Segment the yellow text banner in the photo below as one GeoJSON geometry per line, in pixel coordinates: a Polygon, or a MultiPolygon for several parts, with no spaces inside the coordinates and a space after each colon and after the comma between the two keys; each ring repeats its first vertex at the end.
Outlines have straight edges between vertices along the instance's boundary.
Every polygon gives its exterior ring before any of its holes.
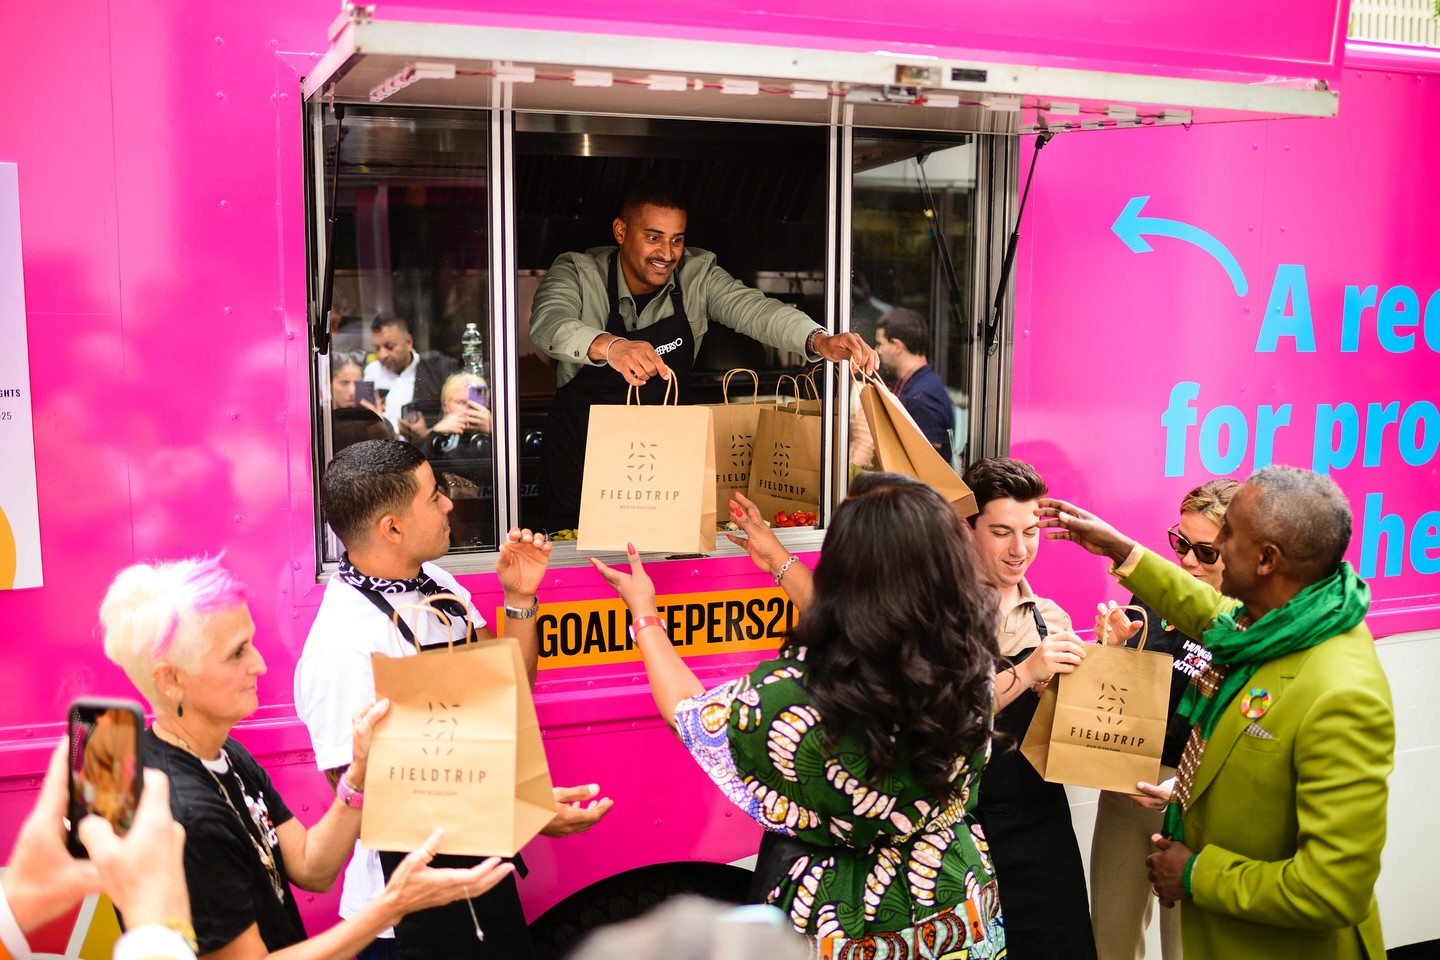
{"type": "MultiPolygon", "coordinates": [[[[666,620],[672,644],[685,657],[776,649],[795,622],[796,610],[783,591],[775,589],[711,592],[662,596],[656,598],[660,616],[666,620]]],[[[605,665],[640,661],[641,657],[629,636],[631,618],[622,600],[614,599],[543,604],[536,619],[539,638],[539,669],[605,665]]],[[[506,626],[502,608],[496,608],[494,621],[502,635],[506,626]]]]}

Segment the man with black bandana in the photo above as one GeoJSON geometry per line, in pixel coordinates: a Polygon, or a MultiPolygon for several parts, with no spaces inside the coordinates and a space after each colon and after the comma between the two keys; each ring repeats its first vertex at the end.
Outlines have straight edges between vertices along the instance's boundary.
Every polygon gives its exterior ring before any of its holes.
{"type": "Polygon", "coordinates": [[[612,227],[617,245],[563,254],[553,264],[535,295],[530,324],[530,341],[559,363],[557,392],[549,413],[541,456],[540,498],[543,523],[553,529],[574,527],[578,519],[589,410],[592,404],[624,404],[630,386],[639,387],[642,403],[661,403],[673,374],[680,403],[688,402],[688,374],[711,320],[773,347],[805,355],[808,360],[850,361],[870,373],[878,363],[874,351],[856,334],[831,335],[803,313],[740,282],[719,267],[712,252],[685,247],[686,213],[684,201],[664,186],[646,184],[630,190],[612,227]]]}
{"type": "MultiPolygon", "coordinates": [[[[448,551],[450,503],[428,462],[413,445],[394,440],[368,440],[341,449],[324,470],[320,503],[327,523],[345,548],[338,569],[329,579],[294,675],[296,713],[309,731],[317,765],[339,789],[339,775],[351,760],[351,748],[339,731],[341,722],[375,697],[371,655],[410,656],[426,648],[493,635],[476,605],[437,600],[445,618],[420,617],[393,627],[392,613],[440,592],[470,601],[469,591],[433,562],[448,551]]],[[[484,895],[411,914],[359,954],[359,960],[530,960],[534,955],[513,874],[484,895]]],[[[495,567],[505,606],[506,634],[517,641],[532,687],[538,659],[537,618],[540,602],[537,592],[548,565],[551,548],[544,535],[514,528],[501,538],[495,567]]],[[[398,853],[378,853],[358,845],[346,873],[339,913],[350,917],[378,895],[402,858],[398,853]]],[[[541,833],[559,838],[588,829],[611,809],[609,798],[597,799],[597,784],[555,789],[556,815],[541,833]]],[[[467,866],[477,858],[441,855],[432,862],[438,866],[467,866]]],[[[346,802],[356,807],[354,788],[342,792],[346,802]]]]}

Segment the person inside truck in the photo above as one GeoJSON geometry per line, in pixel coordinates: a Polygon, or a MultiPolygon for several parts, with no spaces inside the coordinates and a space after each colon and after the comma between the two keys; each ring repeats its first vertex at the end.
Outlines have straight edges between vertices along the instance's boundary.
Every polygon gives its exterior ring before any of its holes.
{"type": "Polygon", "coordinates": [[[948,503],[929,485],[898,474],[871,472],[858,475],[834,516],[813,574],[777,540],[752,502],[736,492],[730,513],[743,535],[731,535],[803,612],[777,657],[707,692],[667,637],[665,619],[657,615],[655,587],[631,546],[628,572],[591,561],[627,604],[658,711],[726,796],[765,829],[751,896],[782,908],[795,930],[813,939],[818,956],[1005,956],[1006,935],[987,840],[972,813],[991,745],[992,685],[997,664],[996,608],[969,535],[948,503]]]}
{"type": "Polygon", "coordinates": [[[461,372],[447,378],[441,391],[442,417],[418,446],[420,452],[429,461],[446,494],[456,505],[451,514],[452,545],[463,546],[493,543],[493,459],[491,443],[492,412],[481,402],[485,381],[477,375],[461,372]]]}
{"type": "MultiPolygon", "coordinates": [[[[121,667],[151,707],[156,719],[144,735],[146,763],[168,775],[171,810],[185,831],[184,865],[199,958],[247,960],[270,956],[296,960],[343,960],[410,912],[443,905],[496,886],[513,868],[493,858],[468,869],[434,869],[423,855],[396,872],[382,894],[358,914],[310,940],[301,922],[292,885],[311,892],[328,891],[348,858],[360,831],[359,785],[363,785],[373,723],[386,713],[388,703],[369,704],[352,721],[353,758],[341,779],[350,789],[341,791],[314,827],[307,829],[290,811],[264,770],[230,730],[259,707],[257,685],[267,666],[253,640],[255,628],[242,587],[217,558],[131,566],[116,575],[99,609],[106,656],[121,667]]],[[[444,835],[438,830],[430,836],[432,848],[444,835]]]]}
{"type": "Polygon", "coordinates": [[[376,356],[364,369],[364,379],[374,383],[377,396],[385,401],[380,411],[399,436],[418,443],[428,435],[430,424],[439,418],[440,390],[445,378],[457,369],[459,361],[439,353],[421,354],[414,350],[414,342],[408,321],[401,317],[381,316],[371,323],[372,346],[376,356]],[[421,411],[422,417],[404,418],[407,408],[421,411]]]}
{"type": "Polygon", "coordinates": [[[885,370],[897,378],[893,391],[922,433],[946,462],[950,462],[952,449],[951,436],[954,427],[955,409],[941,376],[928,362],[929,325],[921,313],[907,308],[895,308],[879,318],[875,326],[876,351],[885,370]]]}
{"type": "Polygon", "coordinates": [[[644,183],[630,189],[612,226],[616,245],[560,254],[541,283],[533,300],[529,336],[536,347],[557,362],[557,391],[546,422],[540,469],[540,525],[553,529],[574,528],[578,520],[589,411],[593,404],[624,404],[630,387],[639,388],[642,403],[660,403],[673,376],[681,404],[687,402],[690,369],[712,320],[771,346],[805,356],[811,362],[848,360],[869,374],[877,367],[874,351],[854,333],[832,335],[800,311],[738,281],[718,265],[714,253],[686,246],[687,204],[675,190],[663,184],[644,183]]]}
{"type": "Polygon", "coordinates": [[[1032,465],[1009,457],[976,460],[962,476],[974,495],[979,512],[969,519],[981,564],[1000,617],[997,632],[1000,656],[1008,668],[996,677],[997,706],[1002,692],[1013,698],[996,713],[995,728],[1006,736],[988,762],[976,816],[989,838],[1005,912],[1008,942],[1013,956],[1027,960],[1094,960],[1095,951],[1084,870],[1064,785],[1045,781],[1018,749],[1039,704],[1038,693],[1055,673],[1071,671],[1086,654],[1067,614],[1054,601],[1035,595],[1025,578],[1039,548],[1039,502],[1049,489],[1032,465]]]}

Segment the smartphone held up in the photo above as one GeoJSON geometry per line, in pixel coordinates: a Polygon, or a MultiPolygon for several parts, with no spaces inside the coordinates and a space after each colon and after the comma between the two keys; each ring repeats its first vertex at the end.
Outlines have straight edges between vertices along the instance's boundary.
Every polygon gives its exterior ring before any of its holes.
{"type": "Polygon", "coordinates": [[[143,783],[143,742],[144,720],[142,706],[132,700],[84,698],[71,703],[67,722],[69,770],[69,849],[76,857],[87,857],[87,852],[78,837],[78,823],[88,814],[98,815],[110,822],[116,833],[122,835],[128,831],[137,810],[143,783]]]}

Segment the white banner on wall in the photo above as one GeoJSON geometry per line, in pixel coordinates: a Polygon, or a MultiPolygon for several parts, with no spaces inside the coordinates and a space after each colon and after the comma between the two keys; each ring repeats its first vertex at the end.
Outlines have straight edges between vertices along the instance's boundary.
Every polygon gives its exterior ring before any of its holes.
{"type": "Polygon", "coordinates": [[[28,358],[27,325],[24,297],[17,165],[0,162],[0,589],[37,587],[43,585],[28,358]]]}

